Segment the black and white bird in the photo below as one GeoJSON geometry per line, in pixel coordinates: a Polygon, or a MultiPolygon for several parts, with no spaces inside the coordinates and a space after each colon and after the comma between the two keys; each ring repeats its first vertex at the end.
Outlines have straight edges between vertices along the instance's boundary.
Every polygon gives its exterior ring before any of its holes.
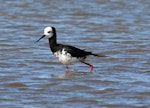
{"type": "Polygon", "coordinates": [[[60,62],[65,65],[66,65],[66,71],[68,74],[69,70],[68,65],[76,62],[80,62],[85,64],[89,66],[90,68],[90,72],[92,72],[93,67],[94,66],[86,62],[85,61],[86,58],[91,55],[99,57],[105,57],[104,55],[100,55],[80,49],[73,46],[60,44],[57,43],[57,38],[56,29],[53,27],[46,27],[44,30],[44,35],[35,42],[38,42],[39,41],[46,36],[47,37],[48,37],[50,48],[52,52],[59,61],[60,62]]]}

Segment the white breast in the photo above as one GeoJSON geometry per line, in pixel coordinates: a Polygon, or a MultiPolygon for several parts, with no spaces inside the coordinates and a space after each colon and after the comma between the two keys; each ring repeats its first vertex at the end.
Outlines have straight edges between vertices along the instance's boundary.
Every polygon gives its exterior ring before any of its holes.
{"type": "Polygon", "coordinates": [[[67,65],[72,63],[80,61],[79,60],[79,59],[75,57],[72,57],[71,54],[70,54],[66,51],[64,50],[66,49],[62,49],[62,51],[58,51],[54,53],[55,57],[58,58],[59,61],[63,64],[67,65]]]}

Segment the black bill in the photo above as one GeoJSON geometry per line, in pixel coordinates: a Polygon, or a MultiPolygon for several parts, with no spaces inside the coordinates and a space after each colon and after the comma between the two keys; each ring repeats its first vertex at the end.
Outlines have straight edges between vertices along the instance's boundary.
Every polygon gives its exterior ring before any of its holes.
{"type": "Polygon", "coordinates": [[[39,42],[41,39],[45,37],[45,35],[42,36],[42,37],[38,39],[35,43],[39,42]]]}

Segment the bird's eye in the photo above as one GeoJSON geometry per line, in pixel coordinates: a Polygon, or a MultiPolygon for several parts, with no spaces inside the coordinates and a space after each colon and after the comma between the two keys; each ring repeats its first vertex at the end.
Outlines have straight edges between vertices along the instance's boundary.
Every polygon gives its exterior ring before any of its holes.
{"type": "Polygon", "coordinates": [[[48,33],[51,33],[51,31],[48,31],[48,33]]]}

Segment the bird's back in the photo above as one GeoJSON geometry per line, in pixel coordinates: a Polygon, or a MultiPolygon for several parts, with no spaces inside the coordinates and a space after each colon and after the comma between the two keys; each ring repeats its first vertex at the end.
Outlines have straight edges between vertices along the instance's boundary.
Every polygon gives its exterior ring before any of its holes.
{"type": "Polygon", "coordinates": [[[78,58],[85,57],[92,54],[91,52],[88,52],[84,50],[77,48],[73,46],[67,45],[58,44],[52,47],[51,48],[52,52],[54,53],[58,51],[62,51],[63,50],[70,54],[72,57],[77,57],[78,58]]]}

